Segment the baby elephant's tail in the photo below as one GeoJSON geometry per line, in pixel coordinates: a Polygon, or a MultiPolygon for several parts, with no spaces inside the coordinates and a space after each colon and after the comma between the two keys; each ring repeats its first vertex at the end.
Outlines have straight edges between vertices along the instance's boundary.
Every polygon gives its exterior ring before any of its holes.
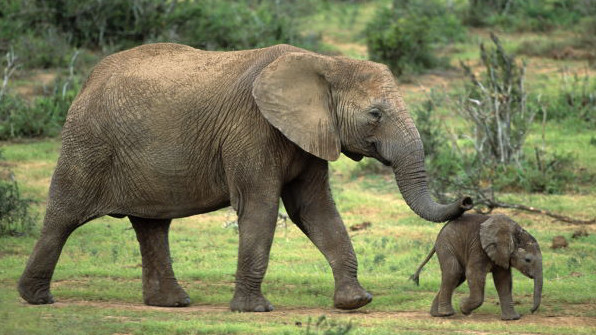
{"type": "Polygon", "coordinates": [[[414,274],[409,277],[410,280],[414,281],[414,282],[418,287],[419,285],[419,276],[422,269],[428,262],[431,259],[435,252],[435,248],[433,245],[433,247],[425,259],[419,266],[414,274]]]}

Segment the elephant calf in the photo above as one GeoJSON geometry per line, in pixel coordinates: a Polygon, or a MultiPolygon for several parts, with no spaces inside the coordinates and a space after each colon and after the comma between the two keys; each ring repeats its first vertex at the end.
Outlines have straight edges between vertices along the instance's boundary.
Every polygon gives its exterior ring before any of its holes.
{"type": "Polygon", "coordinates": [[[532,313],[538,309],[541,300],[542,282],[542,258],[540,249],[536,239],[505,215],[489,215],[466,214],[446,224],[439,233],[433,248],[426,258],[411,278],[418,285],[420,272],[436,251],[438,257],[442,274],[440,290],[433,301],[430,312],[431,316],[453,316],[452,296],[455,289],[467,279],[471,295],[460,302],[460,309],[466,316],[483,303],[486,274],[491,271],[499,297],[503,320],[515,320],[520,318],[513,305],[512,292],[511,266],[516,268],[526,276],[534,279],[534,300],[532,313]]]}

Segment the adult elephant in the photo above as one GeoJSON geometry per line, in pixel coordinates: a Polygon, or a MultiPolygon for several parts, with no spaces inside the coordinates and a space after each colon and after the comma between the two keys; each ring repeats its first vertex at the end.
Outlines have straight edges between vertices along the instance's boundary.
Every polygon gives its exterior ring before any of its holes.
{"type": "Polygon", "coordinates": [[[98,64],[69,110],[62,134],[62,150],[51,183],[43,229],[18,285],[21,296],[31,304],[52,303],[50,281],[63,245],[74,229],[95,218],[105,215],[130,218],[140,244],[143,266],[143,294],[146,305],[181,306],[190,304],[188,296],[175,280],[169,253],[168,232],[171,219],[208,212],[230,205],[237,211],[239,226],[239,251],[235,293],[230,308],[237,311],[271,311],[272,306],[261,293],[261,285],[267,266],[281,197],[291,219],[314,243],[330,263],[335,281],[334,305],[340,309],[353,309],[367,304],[372,298],[357,281],[357,261],[349,237],[333,202],[329,187],[328,162],[338,159],[340,151],[356,161],[367,155],[393,167],[398,185],[408,205],[420,216],[431,221],[445,221],[459,216],[472,205],[469,197],[447,206],[431,200],[427,187],[422,143],[390,71],[384,65],[338,57],[328,57],[287,45],[235,52],[208,52],[181,45],[165,43],[145,45],[109,56],[98,64]]]}

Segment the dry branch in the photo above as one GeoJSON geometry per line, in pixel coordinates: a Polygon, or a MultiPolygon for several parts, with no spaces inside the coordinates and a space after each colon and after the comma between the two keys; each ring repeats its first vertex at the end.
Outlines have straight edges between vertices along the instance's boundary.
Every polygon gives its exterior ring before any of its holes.
{"type": "Polygon", "coordinates": [[[589,220],[584,220],[570,217],[547,210],[530,206],[527,206],[519,204],[515,204],[499,202],[491,202],[485,205],[489,208],[489,212],[496,208],[503,208],[516,209],[530,212],[545,215],[566,223],[575,224],[585,225],[596,224],[596,218],[589,220]]]}

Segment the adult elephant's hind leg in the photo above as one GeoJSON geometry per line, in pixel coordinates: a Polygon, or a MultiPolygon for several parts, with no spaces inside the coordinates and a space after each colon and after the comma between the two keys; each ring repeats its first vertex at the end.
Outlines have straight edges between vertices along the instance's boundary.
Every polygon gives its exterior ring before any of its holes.
{"type": "Polygon", "coordinates": [[[170,219],[159,220],[155,219],[148,219],[130,216],[129,217],[140,245],[142,259],[143,297],[145,304],[154,306],[169,307],[182,307],[190,304],[190,299],[187,293],[181,288],[176,279],[173,271],[170,253],[168,237],[169,228],[171,221],[170,219]]]}
{"type": "Polygon", "coordinates": [[[53,206],[51,199],[46,212],[42,230],[39,238],[28,261],[25,269],[18,283],[18,290],[21,297],[29,303],[34,304],[50,304],[54,302],[53,296],[50,292],[50,282],[60,255],[66,241],[72,232],[83,222],[66,214],[65,210],[56,210],[57,206],[53,206]]]}

